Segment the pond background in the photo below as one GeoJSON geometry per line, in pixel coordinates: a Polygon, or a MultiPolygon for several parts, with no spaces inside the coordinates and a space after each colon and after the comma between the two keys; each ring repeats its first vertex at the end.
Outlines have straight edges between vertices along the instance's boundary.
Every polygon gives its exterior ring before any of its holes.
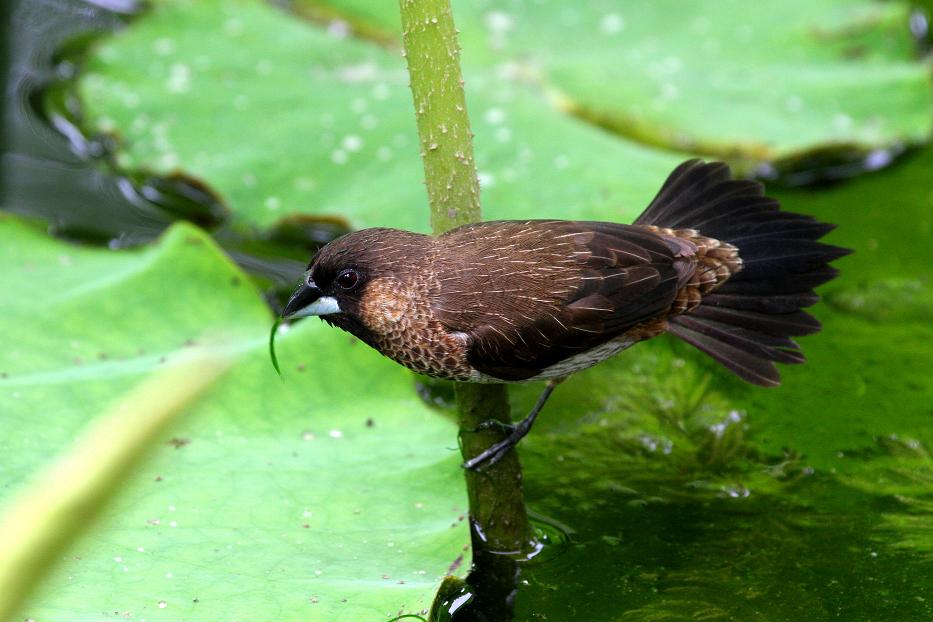
{"type": "MultiPolygon", "coordinates": [[[[3,218],[4,332],[15,337],[0,359],[6,437],[0,445],[0,501],[52,455],[68,446],[92,416],[211,325],[226,327],[249,355],[176,433],[183,446],[166,445],[66,559],[26,613],[35,620],[134,617],[150,619],[375,619],[426,608],[441,576],[465,553],[464,498],[443,386],[423,391],[433,405],[418,401],[411,378],[339,336],[303,323],[285,337],[279,359],[290,362],[284,387],[270,374],[262,339],[272,317],[246,275],[214,250],[212,238],[251,275],[273,303],[298,275],[311,248],[351,226],[387,224],[425,229],[428,211],[411,202],[420,165],[410,142],[414,126],[398,68],[370,50],[394,2],[346,24],[316,13],[311,25],[257,3],[157,3],[157,12],[135,16],[127,38],[72,40],[74,33],[119,28],[126,18],[80,2],[40,2],[14,5],[20,27],[12,32],[5,116],[3,208],[31,220],[3,218]],[[319,73],[300,65],[322,92],[258,89],[231,101],[225,88],[260,82],[261,87],[293,76],[278,60],[297,50],[324,55],[319,73]],[[213,48],[211,12],[224,11],[218,27],[251,35],[240,49],[255,73],[242,79],[217,64],[246,64],[233,47],[213,48]],[[304,96],[323,108],[316,147],[289,123],[307,115],[304,96]],[[176,53],[215,77],[217,94],[188,87],[176,53]],[[289,218],[291,201],[310,191],[307,205],[338,218],[289,218]],[[212,233],[177,226],[155,246],[142,248],[180,217],[212,233]],[[176,133],[178,111],[194,113],[190,133],[176,133]],[[346,110],[360,126],[340,132],[346,110]],[[251,110],[246,127],[230,107],[251,110]],[[337,98],[328,88],[364,89],[337,98]],[[270,156],[264,134],[282,148],[270,156]],[[379,117],[380,101],[393,110],[379,117]],[[282,196],[260,193],[281,186],[282,196]]],[[[818,141],[774,171],[743,154],[736,166],[782,178],[768,190],[786,207],[840,225],[827,241],[854,249],[814,310],[825,331],[802,341],[809,363],[783,370],[784,386],[771,392],[745,386],[672,338],[647,343],[562,385],[522,449],[528,502],[555,541],[523,568],[516,620],[933,620],[932,322],[933,150],[909,144],[929,130],[929,85],[913,126],[891,124],[890,146],[843,154],[818,141]],[[794,189],[787,183],[882,164],[895,155],[893,165],[845,180],[794,189]]],[[[522,85],[522,64],[495,63],[466,77],[490,216],[603,216],[625,204],[621,219],[635,215],[679,155],[614,136],[612,121],[578,110],[553,114],[535,90],[497,93],[497,77],[522,85]],[[555,180],[528,188],[546,170],[505,150],[521,138],[532,151],[566,139],[546,160],[555,180]],[[625,161],[627,176],[605,181],[625,161]]],[[[523,42],[518,11],[477,7],[489,47],[474,46],[468,68],[523,42]]],[[[908,35],[876,37],[867,17],[854,29],[869,78],[910,42],[908,35]]],[[[866,79],[865,97],[883,118],[917,107],[866,79]]],[[[547,54],[544,71],[597,110],[604,103],[547,54]]],[[[600,28],[624,32],[633,19],[610,10],[600,28]]],[[[516,411],[529,408],[537,387],[513,390],[516,411]]],[[[607,60],[568,52],[570,67],[607,60]]],[[[464,28],[465,57],[480,38],[464,28]]],[[[342,3],[343,15],[359,15],[352,3],[342,3]]]]}

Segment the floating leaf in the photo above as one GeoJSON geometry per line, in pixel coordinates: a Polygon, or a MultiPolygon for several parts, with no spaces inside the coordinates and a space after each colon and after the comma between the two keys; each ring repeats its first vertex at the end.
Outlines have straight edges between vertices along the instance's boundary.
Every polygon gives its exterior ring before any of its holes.
{"type": "Polygon", "coordinates": [[[0,444],[0,505],[7,503],[15,489],[58,453],[69,449],[93,419],[137,381],[184,353],[207,327],[230,334],[241,359],[188,413],[84,537],[74,544],[22,616],[45,620],[65,613],[73,619],[114,611],[153,621],[195,615],[214,620],[253,617],[312,620],[378,620],[429,608],[436,585],[469,541],[464,521],[465,500],[453,426],[423,405],[415,394],[409,373],[317,321],[300,322],[280,342],[294,369],[289,384],[282,384],[269,367],[265,333],[271,315],[243,273],[201,232],[188,225],[176,225],[151,249],[121,253],[83,248],[49,240],[40,232],[8,217],[0,220],[0,244],[4,283],[0,321],[4,334],[17,335],[0,353],[0,406],[4,431],[0,444]]]}

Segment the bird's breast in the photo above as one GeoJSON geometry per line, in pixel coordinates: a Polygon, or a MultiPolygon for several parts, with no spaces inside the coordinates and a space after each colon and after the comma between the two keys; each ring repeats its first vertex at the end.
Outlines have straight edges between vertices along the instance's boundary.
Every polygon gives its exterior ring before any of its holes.
{"type": "Polygon", "coordinates": [[[384,355],[421,374],[446,379],[464,381],[474,380],[475,372],[466,360],[468,343],[466,338],[447,331],[432,313],[429,282],[419,283],[405,282],[392,277],[380,277],[369,283],[360,304],[359,317],[369,333],[371,344],[384,355]]]}
{"type": "Polygon", "coordinates": [[[415,292],[393,277],[380,277],[369,283],[361,299],[359,307],[359,316],[365,326],[375,334],[386,334],[404,330],[416,320],[419,306],[415,292]]]}

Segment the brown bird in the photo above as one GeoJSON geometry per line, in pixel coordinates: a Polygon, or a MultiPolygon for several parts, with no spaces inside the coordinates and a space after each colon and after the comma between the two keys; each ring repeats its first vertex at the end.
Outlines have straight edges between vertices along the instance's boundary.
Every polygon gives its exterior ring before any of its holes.
{"type": "Polygon", "coordinates": [[[820,323],[801,309],[819,300],[813,289],[838,274],[828,263],[850,251],[816,241],[834,228],[809,216],[779,211],[778,201],[765,196],[759,182],[731,179],[728,165],[690,160],[674,170],[643,214],[632,225],[559,220],[493,221],[462,226],[437,237],[387,228],[366,229],[349,234],[326,245],[312,260],[303,281],[284,309],[286,319],[315,315],[352,334],[385,355],[420,374],[463,382],[508,383],[548,380],[548,384],[531,413],[513,428],[507,438],[463,464],[469,468],[497,461],[527,433],[556,383],[641,341],[668,332],[703,351],[749,383],[775,387],[781,380],[773,362],[800,364],[805,358],[791,337],[818,332],[820,323]]]}

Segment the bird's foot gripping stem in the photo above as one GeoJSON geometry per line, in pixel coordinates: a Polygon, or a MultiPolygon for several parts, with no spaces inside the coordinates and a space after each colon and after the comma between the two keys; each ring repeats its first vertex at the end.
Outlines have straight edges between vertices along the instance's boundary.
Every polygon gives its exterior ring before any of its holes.
{"type": "Polygon", "coordinates": [[[496,419],[490,419],[482,422],[475,428],[468,432],[475,433],[491,429],[495,429],[504,432],[512,433],[518,425],[509,423],[505,423],[496,419]]]}
{"type": "Polygon", "coordinates": [[[497,428],[509,430],[509,434],[501,441],[494,444],[479,454],[463,463],[461,467],[472,470],[478,470],[482,466],[492,466],[501,460],[530,430],[538,414],[548,399],[560,380],[550,380],[539,397],[535,405],[527,416],[516,424],[512,425],[493,420],[484,421],[475,431],[485,430],[491,428],[497,428]]]}

